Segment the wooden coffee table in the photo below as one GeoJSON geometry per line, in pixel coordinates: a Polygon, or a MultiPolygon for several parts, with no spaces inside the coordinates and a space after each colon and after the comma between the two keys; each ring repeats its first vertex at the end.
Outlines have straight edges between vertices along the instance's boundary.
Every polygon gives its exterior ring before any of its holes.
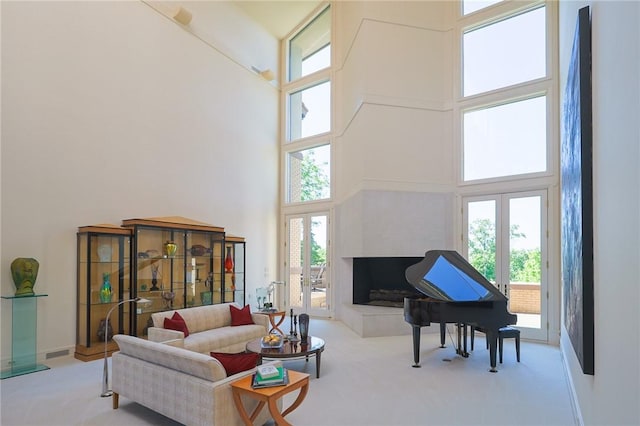
{"type": "Polygon", "coordinates": [[[292,425],[283,418],[300,405],[308,392],[309,380],[309,374],[288,370],[289,382],[287,385],[253,389],[252,386],[252,376],[250,375],[231,383],[234,402],[242,419],[247,426],[251,426],[258,415],[266,403],[271,414],[277,426],[287,426],[292,425]],[[295,401],[285,410],[281,414],[277,406],[277,401],[285,395],[297,389],[301,389],[295,401]],[[250,416],[248,414],[242,402],[241,396],[243,394],[260,401],[250,416]]]}
{"type": "Polygon", "coordinates": [[[308,363],[309,356],[315,356],[316,360],[316,378],[320,377],[321,354],[324,350],[325,344],[324,340],[318,337],[312,336],[308,336],[306,344],[299,342],[293,342],[285,341],[281,348],[263,348],[261,344],[261,339],[255,339],[246,344],[246,350],[260,355],[260,363],[262,359],[285,359],[300,358],[304,357],[308,363]]]}

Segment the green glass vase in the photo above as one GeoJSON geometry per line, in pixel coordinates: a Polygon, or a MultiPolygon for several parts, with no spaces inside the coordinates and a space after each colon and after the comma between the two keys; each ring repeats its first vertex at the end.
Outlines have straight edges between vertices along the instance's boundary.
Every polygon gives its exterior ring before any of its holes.
{"type": "Polygon", "coordinates": [[[109,278],[109,274],[104,272],[103,277],[103,282],[100,289],[100,299],[101,303],[107,303],[111,302],[112,298],[112,289],[109,278]]]}

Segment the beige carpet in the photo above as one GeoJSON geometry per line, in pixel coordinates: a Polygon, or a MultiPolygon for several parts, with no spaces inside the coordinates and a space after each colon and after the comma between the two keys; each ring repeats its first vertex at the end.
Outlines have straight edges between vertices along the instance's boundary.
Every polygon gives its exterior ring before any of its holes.
{"type": "MultiPolygon", "coordinates": [[[[449,338],[445,349],[439,349],[437,334],[423,334],[421,349],[421,368],[412,368],[412,345],[410,336],[360,338],[341,322],[311,319],[310,333],[326,339],[320,378],[315,379],[315,362],[300,360],[285,362],[286,367],[311,373],[310,392],[301,406],[286,417],[292,424],[300,426],[342,425],[346,426],[367,425],[393,426],[414,425],[576,425],[569,390],[559,348],[552,346],[527,342],[522,343],[520,364],[516,362],[513,339],[505,340],[504,364],[498,364],[499,373],[490,373],[488,355],[482,335],[476,337],[476,350],[467,359],[457,356],[449,338]]],[[[120,409],[112,410],[110,398],[100,398],[103,360],[85,363],[70,357],[62,357],[45,362],[52,369],[0,381],[1,426],[24,425],[175,425],[178,424],[125,398],[120,398],[120,409]]],[[[291,395],[286,397],[284,402],[287,406],[295,397],[291,395]]]]}

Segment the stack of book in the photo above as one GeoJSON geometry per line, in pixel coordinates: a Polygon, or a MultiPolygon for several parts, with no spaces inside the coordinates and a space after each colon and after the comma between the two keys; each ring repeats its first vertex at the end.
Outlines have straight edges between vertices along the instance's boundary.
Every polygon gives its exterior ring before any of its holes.
{"type": "Polygon", "coordinates": [[[256,373],[253,375],[252,388],[260,388],[276,386],[282,386],[288,384],[288,377],[287,370],[281,366],[277,367],[270,365],[265,366],[258,366],[256,373]]]}

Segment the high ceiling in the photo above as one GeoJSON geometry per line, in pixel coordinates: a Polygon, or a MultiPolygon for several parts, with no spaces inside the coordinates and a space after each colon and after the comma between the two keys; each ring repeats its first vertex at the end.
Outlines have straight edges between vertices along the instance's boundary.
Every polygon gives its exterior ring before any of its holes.
{"type": "Polygon", "coordinates": [[[259,0],[253,1],[233,0],[243,11],[257,22],[278,39],[281,39],[288,35],[293,29],[322,3],[320,0],[293,0],[287,1],[259,0]]]}

